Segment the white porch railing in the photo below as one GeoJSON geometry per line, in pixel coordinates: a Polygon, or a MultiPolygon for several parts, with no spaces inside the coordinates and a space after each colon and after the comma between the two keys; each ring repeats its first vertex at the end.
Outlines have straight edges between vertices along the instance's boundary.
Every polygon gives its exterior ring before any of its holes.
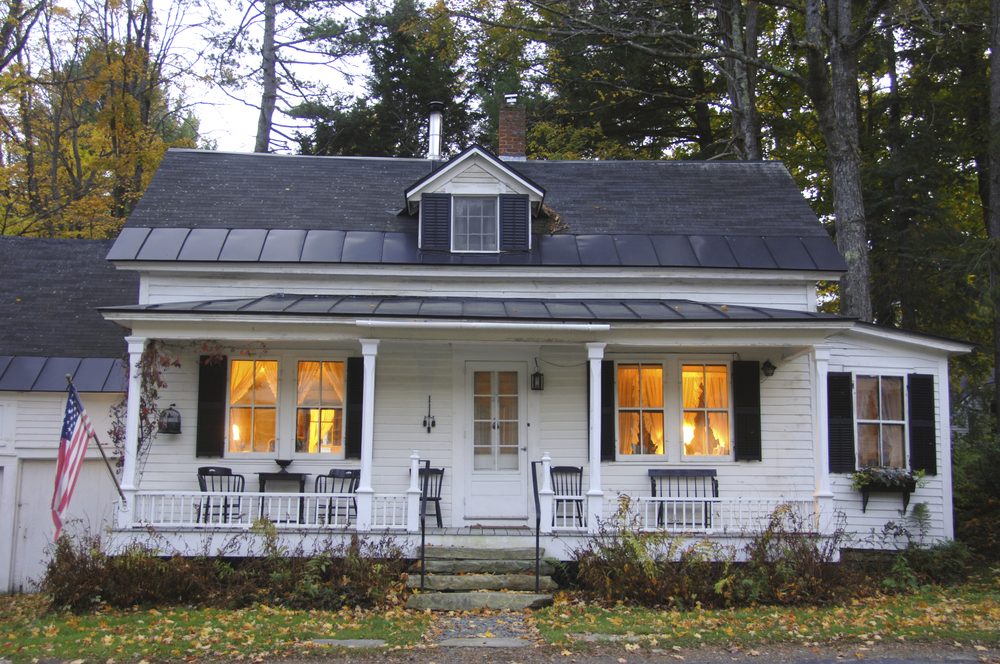
{"type": "MultiPolygon", "coordinates": [[[[133,500],[132,526],[161,528],[248,529],[259,519],[270,521],[279,529],[314,529],[318,528],[349,529],[356,527],[357,519],[356,495],[351,494],[228,492],[165,491],[144,491],[136,493],[133,500]]],[[[407,496],[403,494],[374,494],[372,504],[372,527],[376,529],[406,529],[407,496]]]]}
{"type": "Polygon", "coordinates": [[[580,532],[587,530],[587,520],[586,497],[582,495],[553,495],[552,499],[553,503],[553,518],[552,531],[580,532]]]}
{"type": "Polygon", "coordinates": [[[811,500],[793,500],[739,497],[731,498],[697,497],[684,498],[674,497],[639,497],[640,527],[646,531],[664,531],[669,532],[738,535],[760,530],[765,527],[775,510],[782,506],[786,506],[789,518],[794,518],[807,530],[817,530],[815,503],[811,500]]]}

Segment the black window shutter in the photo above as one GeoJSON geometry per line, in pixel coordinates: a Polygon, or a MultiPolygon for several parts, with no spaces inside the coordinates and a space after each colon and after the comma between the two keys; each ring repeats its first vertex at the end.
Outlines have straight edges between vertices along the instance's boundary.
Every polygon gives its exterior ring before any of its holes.
{"type": "Polygon", "coordinates": [[[451,250],[451,196],[447,194],[422,194],[420,208],[420,248],[426,250],[451,250]]]}
{"type": "Polygon", "coordinates": [[[830,372],[827,377],[828,389],[828,436],[830,473],[849,473],[856,471],[856,458],[855,451],[853,382],[851,373],[830,372]]]}
{"type": "Polygon", "coordinates": [[[228,363],[227,357],[201,356],[199,364],[198,405],[196,436],[196,457],[223,457],[225,448],[225,430],[228,363]]]}
{"type": "Polygon", "coordinates": [[[615,461],[616,445],[615,434],[616,428],[615,415],[615,364],[613,360],[603,360],[601,366],[601,461],[615,461]]]}
{"type": "Polygon", "coordinates": [[[346,405],[345,428],[345,456],[349,459],[361,459],[362,422],[363,416],[364,364],[364,357],[348,357],[346,365],[346,405]]]}
{"type": "Polygon", "coordinates": [[[506,194],[499,197],[500,220],[500,249],[505,251],[529,250],[530,220],[528,196],[506,194]]]}
{"type": "Polygon", "coordinates": [[[921,470],[930,475],[936,475],[936,435],[934,381],[933,375],[921,374],[909,374],[908,380],[909,431],[910,465],[913,471],[921,470]]]}
{"type": "Polygon", "coordinates": [[[734,442],[735,460],[740,461],[762,461],[762,449],[759,363],[755,361],[733,361],[732,368],[734,424],[734,442]]]}

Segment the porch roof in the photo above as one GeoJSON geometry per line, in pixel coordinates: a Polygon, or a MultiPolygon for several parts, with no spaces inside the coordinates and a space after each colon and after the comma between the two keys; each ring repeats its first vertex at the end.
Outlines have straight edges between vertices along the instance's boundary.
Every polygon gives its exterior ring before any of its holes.
{"type": "Polygon", "coordinates": [[[346,295],[307,295],[276,293],[260,297],[163,303],[102,308],[105,313],[187,314],[204,315],[219,314],[353,318],[359,317],[385,319],[401,318],[500,321],[601,323],[642,322],[828,322],[853,320],[836,314],[725,304],[704,303],[680,299],[523,299],[346,295]]]}

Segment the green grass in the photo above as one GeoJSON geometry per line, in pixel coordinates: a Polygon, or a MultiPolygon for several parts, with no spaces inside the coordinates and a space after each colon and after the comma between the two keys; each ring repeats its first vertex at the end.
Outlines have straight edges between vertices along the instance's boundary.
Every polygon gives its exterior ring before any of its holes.
{"type": "Polygon", "coordinates": [[[38,596],[1,596],[0,601],[0,656],[20,662],[43,658],[95,661],[184,660],[206,658],[214,659],[319,654],[328,648],[310,644],[310,639],[381,639],[394,646],[404,646],[419,643],[430,619],[425,614],[393,609],[381,611],[296,611],[262,606],[241,610],[198,609],[176,608],[102,612],[79,616],[66,613],[45,613],[45,600],[38,596]]]}
{"type": "Polygon", "coordinates": [[[536,623],[544,639],[553,644],[569,644],[571,634],[590,633],[640,637],[639,641],[685,646],[701,644],[750,646],[768,643],[820,644],[844,641],[863,643],[885,641],[954,641],[982,645],[1000,645],[1000,586],[995,583],[958,586],[944,588],[930,587],[913,594],[874,597],[826,607],[759,607],[740,609],[676,611],[617,606],[609,608],[574,602],[567,596],[561,596],[554,606],[536,613],[536,623]]]}

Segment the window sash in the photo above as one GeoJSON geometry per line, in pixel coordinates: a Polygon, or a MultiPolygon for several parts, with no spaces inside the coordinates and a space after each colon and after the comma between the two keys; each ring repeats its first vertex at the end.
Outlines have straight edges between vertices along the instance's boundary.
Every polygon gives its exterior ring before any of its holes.
{"type": "Polygon", "coordinates": [[[344,408],[346,385],[346,364],[342,361],[300,360],[297,365],[297,380],[295,438],[295,454],[321,454],[344,455],[344,408]]]}
{"type": "Polygon", "coordinates": [[[732,440],[731,395],[731,368],[726,364],[700,363],[681,363],[682,389],[681,401],[682,409],[682,458],[704,457],[723,458],[731,457],[733,451],[732,440]]]}
{"type": "Polygon", "coordinates": [[[616,366],[616,409],[618,432],[618,454],[625,456],[649,455],[658,456],[666,455],[665,427],[664,368],[662,364],[652,363],[623,362],[616,366]]]}
{"type": "Polygon", "coordinates": [[[233,359],[230,365],[229,388],[229,431],[228,452],[233,453],[272,453],[276,451],[277,429],[277,406],[279,402],[279,362],[275,360],[245,360],[233,359]]]}
{"type": "Polygon", "coordinates": [[[905,395],[906,388],[902,377],[893,375],[856,375],[855,380],[855,425],[857,462],[859,467],[888,467],[907,468],[907,407],[905,395]],[[886,403],[890,398],[897,403],[886,403]],[[892,417],[898,414],[900,418],[892,417]]]}
{"type": "Polygon", "coordinates": [[[497,253],[499,249],[499,199],[495,196],[488,197],[454,196],[452,200],[452,251],[474,253],[497,253]]]}

